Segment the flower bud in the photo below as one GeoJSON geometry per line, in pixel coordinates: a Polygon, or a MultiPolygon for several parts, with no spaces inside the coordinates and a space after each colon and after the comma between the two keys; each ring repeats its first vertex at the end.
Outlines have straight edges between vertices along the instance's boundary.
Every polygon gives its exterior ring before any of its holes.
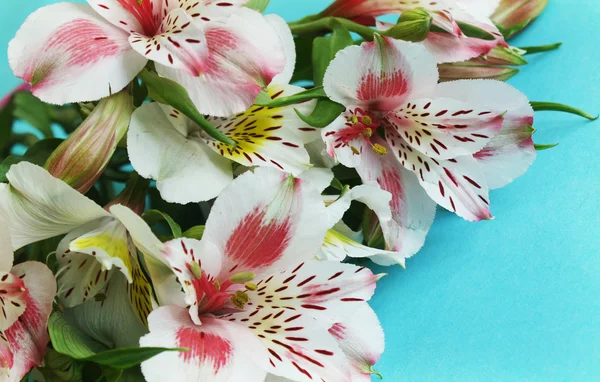
{"type": "Polygon", "coordinates": [[[444,82],[462,79],[493,79],[503,81],[507,80],[518,73],[519,69],[510,66],[515,66],[527,64],[527,62],[522,55],[524,51],[520,49],[511,47],[495,47],[487,54],[464,62],[440,64],[438,67],[440,74],[440,81],[444,82]]]}
{"type": "Polygon", "coordinates": [[[432,16],[427,12],[420,8],[410,10],[402,13],[398,20],[397,24],[392,27],[383,33],[386,36],[406,41],[419,42],[426,39],[430,31],[432,20],[432,16]]]}
{"type": "Polygon", "coordinates": [[[538,17],[547,5],[550,0],[502,0],[491,18],[494,23],[505,29],[509,29],[523,27],[538,17]]]}
{"type": "Polygon", "coordinates": [[[87,192],[99,178],[116,149],[118,143],[124,136],[128,128],[133,109],[133,103],[132,96],[125,90],[100,101],[91,113],[75,131],[54,151],[45,164],[46,169],[55,177],[64,181],[82,193],[87,192]]]}

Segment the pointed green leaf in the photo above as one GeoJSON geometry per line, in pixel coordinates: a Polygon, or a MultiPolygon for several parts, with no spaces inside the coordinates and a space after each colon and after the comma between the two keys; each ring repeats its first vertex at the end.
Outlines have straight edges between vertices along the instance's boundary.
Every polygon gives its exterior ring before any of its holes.
{"type": "Polygon", "coordinates": [[[205,230],[205,226],[199,225],[197,226],[191,227],[191,228],[184,232],[182,236],[186,238],[196,239],[197,240],[201,240],[202,237],[205,230]]]}
{"type": "Polygon", "coordinates": [[[155,225],[162,220],[166,221],[170,228],[174,238],[180,238],[183,236],[181,227],[167,214],[158,210],[149,210],[143,213],[142,218],[151,226],[155,225]]]}
{"type": "Polygon", "coordinates": [[[145,69],[138,75],[147,87],[150,97],[156,101],[173,107],[181,112],[192,120],[208,134],[213,138],[228,145],[235,146],[235,142],[226,136],[220,131],[206,120],[199,112],[191,100],[187,91],[182,86],[175,82],[165,78],[159,77],[157,74],[145,69]]]}
{"type": "Polygon", "coordinates": [[[14,120],[13,114],[14,112],[14,103],[12,99],[0,110],[0,156],[4,150],[9,146],[14,120]]]}
{"type": "Polygon", "coordinates": [[[486,31],[474,25],[462,22],[457,21],[457,24],[465,35],[469,37],[492,41],[496,39],[493,35],[486,31]]]}
{"type": "Polygon", "coordinates": [[[256,103],[257,106],[272,107],[272,108],[283,107],[288,106],[307,101],[314,99],[320,99],[327,98],[327,95],[322,87],[316,87],[287,97],[277,98],[276,100],[272,100],[268,102],[263,102],[266,100],[257,100],[262,103],[256,103]]]}
{"type": "Polygon", "coordinates": [[[531,102],[531,106],[533,107],[534,111],[554,111],[567,113],[577,115],[590,120],[594,120],[598,119],[598,116],[595,117],[591,115],[580,109],[575,108],[570,106],[558,103],[546,102],[531,102]]]}
{"type": "Polygon", "coordinates": [[[557,144],[535,144],[534,147],[536,151],[542,151],[550,149],[555,147],[559,145],[559,143],[555,143],[557,144]]]}
{"type": "Polygon", "coordinates": [[[44,359],[44,367],[39,368],[39,370],[42,374],[47,382],[77,382],[82,381],[82,364],[75,361],[71,358],[58,352],[53,349],[47,349],[44,359]]]}
{"type": "Polygon", "coordinates": [[[263,14],[270,2],[270,0],[251,0],[245,4],[245,7],[255,10],[263,14]]]}
{"type": "Polygon", "coordinates": [[[87,357],[92,356],[98,352],[106,350],[105,346],[94,340],[71,325],[62,317],[61,313],[53,312],[50,317],[48,323],[48,329],[53,348],[58,352],[75,359],[81,359],[87,357]]]}
{"type": "Polygon", "coordinates": [[[315,128],[323,128],[329,125],[347,109],[340,104],[326,98],[324,99],[319,99],[313,113],[309,116],[304,115],[297,110],[295,110],[297,115],[306,123],[315,128]]]}
{"type": "Polygon", "coordinates": [[[88,357],[82,358],[81,360],[95,363],[104,366],[108,366],[117,369],[127,369],[140,364],[145,361],[161,353],[168,351],[188,351],[188,349],[182,348],[171,348],[149,347],[141,347],[137,348],[121,348],[108,350],[88,357]]]}
{"type": "Polygon", "coordinates": [[[562,46],[563,42],[560,42],[552,44],[537,46],[522,47],[518,48],[525,51],[524,55],[525,54],[532,54],[544,52],[551,51],[555,50],[562,46]]]}
{"type": "Polygon", "coordinates": [[[313,76],[315,86],[322,86],[325,73],[327,68],[338,52],[347,47],[353,45],[354,41],[349,31],[337,20],[333,19],[330,23],[332,30],[332,34],[325,37],[319,37],[314,40],[312,52],[313,76]]]}

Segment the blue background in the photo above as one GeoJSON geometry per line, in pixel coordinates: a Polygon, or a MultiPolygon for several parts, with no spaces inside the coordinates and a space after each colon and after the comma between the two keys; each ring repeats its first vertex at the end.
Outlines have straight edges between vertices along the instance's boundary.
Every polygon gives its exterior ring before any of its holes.
{"type": "MultiPolygon", "coordinates": [[[[590,122],[571,115],[546,112],[536,114],[536,143],[561,143],[557,148],[539,153],[539,158],[528,174],[504,189],[492,192],[491,199],[496,220],[480,223],[468,223],[440,209],[423,251],[407,262],[407,271],[397,267],[384,269],[390,275],[382,279],[372,303],[386,332],[386,351],[376,369],[383,373],[386,381],[439,381],[522,380],[533,381],[600,380],[600,190],[600,122],[590,122]]],[[[597,114],[600,110],[600,55],[597,45],[600,39],[597,23],[600,18],[600,3],[596,0],[552,0],[545,13],[525,32],[511,43],[516,46],[537,45],[561,41],[565,43],[559,51],[527,57],[530,63],[510,82],[533,100],[569,103],[597,114]]],[[[0,6],[0,47],[0,90],[3,94],[19,83],[8,67],[5,47],[27,15],[38,7],[55,2],[51,0],[28,0],[15,2],[4,0],[0,6]]],[[[321,0],[273,0],[269,10],[291,21],[320,10],[330,2],[321,0]]]]}

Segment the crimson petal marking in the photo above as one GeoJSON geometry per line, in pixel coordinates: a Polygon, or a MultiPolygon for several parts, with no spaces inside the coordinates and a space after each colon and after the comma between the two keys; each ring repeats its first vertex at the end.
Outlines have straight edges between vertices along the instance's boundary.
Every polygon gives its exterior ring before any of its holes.
{"type": "Polygon", "coordinates": [[[11,273],[0,272],[0,331],[5,331],[23,314],[26,308],[28,294],[26,291],[24,282],[17,276],[11,273]]]}
{"type": "Polygon", "coordinates": [[[432,158],[441,159],[447,159],[465,155],[471,155],[482,149],[502,128],[503,118],[499,115],[487,109],[474,107],[461,101],[439,98],[441,99],[421,99],[411,101],[387,115],[387,121],[397,129],[399,134],[415,149],[432,158]]]}
{"type": "Polygon", "coordinates": [[[243,6],[249,0],[230,0],[226,1],[218,0],[162,0],[166,5],[163,12],[168,12],[176,8],[180,8],[186,11],[197,22],[202,22],[221,21],[231,14],[237,9],[243,6]]]}
{"type": "Polygon", "coordinates": [[[145,0],[140,4],[135,0],[87,0],[91,7],[99,14],[111,23],[129,33],[137,32],[149,36],[154,35],[160,25],[162,18],[162,0],[145,0]]]}
{"type": "Polygon", "coordinates": [[[463,156],[447,160],[437,160],[433,158],[429,158],[414,149],[395,131],[388,129],[386,133],[386,139],[392,148],[393,153],[403,166],[416,174],[421,185],[432,199],[445,208],[470,221],[492,220],[489,206],[489,191],[481,170],[472,156],[463,156]]]}
{"type": "Polygon", "coordinates": [[[207,69],[209,50],[203,28],[194,23],[193,19],[184,10],[174,9],[164,19],[156,35],[147,36],[137,33],[132,33],[129,39],[132,47],[140,54],[162,65],[182,70],[192,76],[198,77],[207,69]]]}

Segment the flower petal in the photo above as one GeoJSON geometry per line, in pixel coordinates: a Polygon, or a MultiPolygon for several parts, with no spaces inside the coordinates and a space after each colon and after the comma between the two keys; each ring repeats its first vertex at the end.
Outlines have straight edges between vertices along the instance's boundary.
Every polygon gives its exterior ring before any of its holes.
{"type": "Polygon", "coordinates": [[[257,364],[256,360],[264,364],[268,358],[266,350],[252,333],[243,326],[217,319],[203,318],[201,326],[191,321],[187,309],[174,306],[166,306],[158,309],[151,314],[149,320],[150,333],[140,339],[140,346],[149,347],[188,348],[188,352],[164,352],[142,363],[142,372],[148,382],[171,380],[184,381],[211,381],[220,382],[237,381],[262,382],[266,374],[262,364],[257,364]]]}
{"type": "MultiPolygon", "coordinates": [[[[376,182],[381,189],[389,192],[392,196],[389,206],[392,212],[392,219],[385,219],[381,212],[372,207],[373,203],[366,203],[377,213],[388,250],[396,252],[403,258],[409,258],[421,249],[435,216],[436,205],[426,194],[420,186],[414,174],[402,167],[401,163],[390,153],[394,150],[383,139],[377,138],[373,141],[387,148],[388,154],[382,157],[369,150],[363,151],[361,165],[356,169],[364,183],[376,182]]],[[[386,262],[385,257],[370,258],[381,265],[390,265],[389,257],[386,262]]]]}
{"type": "Polygon", "coordinates": [[[476,160],[471,156],[463,156],[447,160],[438,160],[426,157],[416,150],[411,149],[410,145],[396,132],[388,130],[386,138],[391,147],[394,154],[403,166],[416,174],[421,185],[432,199],[445,208],[470,221],[491,220],[492,216],[489,209],[489,191],[482,172],[476,160]]]}
{"type": "Polygon", "coordinates": [[[292,79],[296,64],[296,48],[292,33],[286,21],[276,14],[270,14],[265,16],[268,22],[272,25],[279,35],[282,41],[286,58],[286,63],[283,71],[273,78],[272,83],[275,84],[288,84],[292,79]]]}
{"type": "Polygon", "coordinates": [[[99,14],[111,23],[127,32],[132,33],[136,32],[148,35],[153,35],[160,25],[160,21],[163,15],[162,12],[164,0],[145,0],[141,3],[136,0],[87,0],[91,7],[99,14]]]}
{"type": "Polygon", "coordinates": [[[63,182],[51,176],[47,171],[40,167],[27,162],[22,162],[11,167],[7,174],[11,186],[0,183],[0,212],[10,224],[13,249],[18,249],[28,244],[66,233],[86,223],[110,215],[91,200],[76,191],[63,182]]]}
{"type": "Polygon", "coordinates": [[[249,0],[230,0],[226,1],[214,0],[178,0],[174,1],[166,1],[164,10],[165,14],[174,9],[180,8],[183,9],[199,23],[205,23],[213,21],[221,21],[229,16],[236,10],[243,6],[249,0]]]}
{"type": "Polygon", "coordinates": [[[160,75],[175,81],[185,87],[199,111],[203,114],[224,117],[244,111],[251,106],[256,97],[263,88],[270,84],[273,78],[284,70],[286,59],[282,41],[274,28],[261,14],[247,8],[241,8],[223,22],[207,23],[205,33],[210,53],[206,67],[201,77],[194,77],[185,72],[161,65],[157,65],[157,70],[160,75]]]}
{"type": "Polygon", "coordinates": [[[10,229],[8,224],[6,220],[2,214],[0,208],[0,243],[3,243],[0,246],[0,272],[9,272],[13,265],[14,260],[14,256],[11,237],[10,236],[10,229]]]}
{"type": "Polygon", "coordinates": [[[373,42],[366,42],[358,46],[348,47],[338,53],[327,69],[324,80],[324,87],[327,94],[331,99],[346,106],[357,106],[363,108],[384,111],[392,110],[403,103],[409,98],[415,98],[432,94],[438,79],[437,67],[434,59],[422,45],[392,39],[387,37],[373,42]]]}
{"type": "Polygon", "coordinates": [[[217,196],[233,179],[232,167],[228,160],[214,153],[200,138],[193,135],[190,130],[191,121],[174,109],[154,103],[143,105],[134,112],[128,134],[128,151],[131,162],[136,171],[143,177],[155,179],[161,195],[166,201],[183,204],[209,200],[217,196]]]}
{"type": "Polygon", "coordinates": [[[405,265],[404,257],[397,252],[389,251],[373,248],[363,245],[335,229],[330,229],[327,234],[321,252],[318,257],[320,260],[335,261],[343,261],[346,257],[357,258],[369,258],[378,264],[384,265],[399,264],[405,265]]]}
{"type": "Polygon", "coordinates": [[[322,130],[322,138],[326,146],[326,152],[328,156],[346,167],[353,168],[357,167],[360,163],[361,159],[360,153],[366,150],[371,150],[364,139],[355,139],[353,133],[349,136],[353,139],[346,139],[348,129],[352,129],[352,124],[346,119],[352,115],[347,111],[339,117],[331,124],[322,130]]]}
{"type": "Polygon", "coordinates": [[[413,99],[387,115],[386,119],[413,148],[432,158],[441,159],[449,159],[459,156],[473,154],[481,149],[501,130],[503,121],[502,116],[485,108],[479,107],[475,104],[459,101],[449,98],[440,98],[432,99],[426,98],[424,99],[413,99]]]}
{"type": "Polygon", "coordinates": [[[10,65],[16,76],[32,84],[32,93],[43,101],[54,104],[63,104],[73,102],[94,101],[122,90],[146,64],[147,60],[131,49],[127,40],[129,34],[107,23],[88,6],[64,2],[44,7],[30,15],[9,45],[8,55],[10,65]]]}
{"type": "Polygon", "coordinates": [[[117,273],[110,278],[102,292],[97,298],[64,310],[63,316],[67,321],[92,338],[110,348],[121,347],[137,347],[140,337],[148,332],[132,303],[131,298],[128,292],[129,284],[123,275],[117,273]]]}
{"type": "Polygon", "coordinates": [[[17,320],[24,312],[26,308],[28,294],[23,280],[11,273],[4,272],[0,272],[0,306],[2,313],[0,316],[0,332],[7,330],[10,326],[14,324],[17,320]]]}
{"type": "Polygon", "coordinates": [[[235,180],[217,199],[206,224],[203,240],[213,243],[224,259],[220,280],[229,278],[232,273],[251,271],[260,274],[277,269],[282,269],[293,263],[311,258],[317,254],[327,230],[327,224],[322,217],[325,212],[325,208],[318,190],[314,189],[310,183],[292,177],[273,169],[259,168],[252,173],[248,172],[235,180]]]}
{"type": "Polygon", "coordinates": [[[49,337],[47,331],[47,322],[52,309],[52,304],[56,291],[56,283],[51,271],[44,264],[37,262],[27,262],[16,265],[10,272],[23,281],[27,290],[27,307],[18,320],[7,330],[0,334],[3,341],[0,341],[0,353],[3,358],[3,365],[10,381],[20,381],[23,377],[32,367],[41,365],[49,337]]]}
{"type": "Polygon", "coordinates": [[[498,7],[500,3],[500,0],[455,0],[458,5],[470,13],[479,15],[485,17],[490,17],[498,7]]]}
{"type": "Polygon", "coordinates": [[[175,9],[164,18],[161,26],[157,33],[147,36],[142,33],[132,33],[129,38],[130,45],[141,55],[154,62],[174,69],[181,70],[192,76],[196,77],[206,70],[209,52],[207,40],[204,34],[204,29],[199,25],[195,23],[193,18],[182,9],[175,9]]]}
{"type": "Polygon", "coordinates": [[[462,80],[441,84],[435,91],[440,96],[445,97],[451,94],[457,99],[491,110],[497,113],[504,113],[504,121],[501,132],[495,137],[479,152],[475,156],[482,168],[489,187],[493,189],[504,187],[520,176],[524,174],[536,159],[536,153],[533,141],[531,137],[533,133],[534,112],[526,96],[513,87],[503,82],[478,80],[474,81],[466,81],[462,80]]]}
{"type": "MultiPolygon", "coordinates": [[[[254,106],[245,112],[230,118],[209,118],[210,122],[238,144],[234,149],[207,136],[206,142],[213,150],[221,155],[247,167],[258,166],[272,167],[296,175],[311,167],[309,155],[304,146],[304,141],[313,139],[319,135],[312,128],[310,132],[300,130],[307,127],[298,117],[293,110],[294,107],[270,108],[259,106],[254,106]]],[[[270,85],[267,92],[274,98],[289,96],[297,93],[303,89],[289,85],[270,85]]],[[[314,102],[302,108],[314,107],[314,102]]]]}

